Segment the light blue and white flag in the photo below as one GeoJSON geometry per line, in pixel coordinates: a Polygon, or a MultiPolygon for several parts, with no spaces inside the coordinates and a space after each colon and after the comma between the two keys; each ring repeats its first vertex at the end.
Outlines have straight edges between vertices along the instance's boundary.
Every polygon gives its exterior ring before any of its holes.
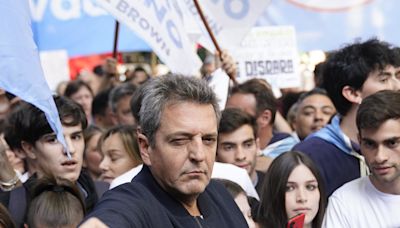
{"type": "MultiPolygon", "coordinates": [[[[40,62],[36,45],[34,41],[31,26],[31,21],[28,1],[22,0],[3,0],[0,5],[0,13],[1,17],[0,24],[0,29],[1,33],[0,40],[0,87],[7,91],[36,106],[44,112],[49,123],[52,128],[57,134],[58,140],[63,144],[65,149],[67,149],[58,113],[51,91],[44,77],[40,62]]],[[[67,150],[69,158],[70,156],[69,151],[67,150]]]]}
{"type": "MultiPolygon", "coordinates": [[[[270,2],[270,0],[203,0],[198,2],[214,35],[222,49],[234,50],[239,47],[242,41],[249,32],[259,18],[266,9],[270,2]]],[[[214,54],[215,49],[200,17],[193,0],[178,1],[183,9],[186,29],[193,39],[197,32],[197,40],[195,40],[214,54]]]]}
{"type": "Polygon", "coordinates": [[[149,44],[158,56],[173,72],[191,75],[197,72],[201,66],[201,61],[197,55],[194,43],[190,41],[184,29],[182,9],[179,6],[177,0],[143,0],[139,1],[135,0],[97,0],[97,3],[115,17],[118,21],[132,29],[139,36],[149,44]]]}

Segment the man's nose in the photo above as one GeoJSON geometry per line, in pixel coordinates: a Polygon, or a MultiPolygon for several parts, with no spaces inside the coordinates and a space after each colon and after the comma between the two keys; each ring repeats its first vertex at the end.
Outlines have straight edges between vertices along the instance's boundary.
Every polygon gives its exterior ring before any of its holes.
{"type": "Polygon", "coordinates": [[[246,155],[242,147],[240,146],[238,146],[235,154],[235,160],[240,161],[244,160],[246,159],[246,155]]]}
{"type": "Polygon", "coordinates": [[[314,114],[314,119],[315,121],[319,121],[323,120],[323,115],[322,110],[316,110],[314,114]]]}
{"type": "Polygon", "coordinates": [[[382,163],[386,162],[388,159],[387,150],[388,149],[383,146],[379,146],[381,147],[378,147],[375,157],[375,162],[379,164],[382,163]]]}
{"type": "Polygon", "coordinates": [[[205,150],[201,136],[197,136],[193,137],[191,142],[189,143],[187,148],[189,153],[190,158],[196,161],[203,161],[205,158],[205,150]]]}
{"type": "Polygon", "coordinates": [[[76,152],[76,149],[74,144],[70,138],[66,137],[65,138],[65,139],[69,152],[72,154],[76,152]]]}

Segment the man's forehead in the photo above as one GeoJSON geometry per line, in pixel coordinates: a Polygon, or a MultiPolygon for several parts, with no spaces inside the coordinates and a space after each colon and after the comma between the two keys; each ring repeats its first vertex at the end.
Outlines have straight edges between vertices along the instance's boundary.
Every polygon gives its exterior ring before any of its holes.
{"type": "Polygon", "coordinates": [[[378,76],[384,74],[391,74],[397,72],[398,68],[397,70],[393,65],[388,64],[383,67],[382,68],[378,66],[373,70],[371,71],[369,76],[378,76]]]}
{"type": "Polygon", "coordinates": [[[201,104],[190,102],[175,102],[165,105],[161,112],[161,118],[160,125],[158,130],[165,127],[174,129],[174,132],[178,132],[180,127],[185,128],[189,127],[199,129],[209,129],[206,131],[210,131],[211,126],[213,131],[217,132],[217,125],[218,127],[216,112],[211,104],[201,104]],[[198,123],[193,123],[197,120],[202,121],[203,125],[198,123]]]}
{"type": "Polygon", "coordinates": [[[246,139],[255,139],[254,135],[255,135],[254,129],[253,129],[251,125],[247,124],[245,124],[230,132],[223,132],[218,134],[218,136],[219,140],[223,140],[226,138],[228,138],[238,136],[241,138],[246,139]]]}
{"type": "Polygon", "coordinates": [[[63,131],[63,133],[70,132],[70,133],[73,132],[79,132],[83,131],[82,126],[82,124],[80,123],[77,125],[64,125],[64,124],[62,125],[63,131]]]}
{"type": "Polygon", "coordinates": [[[383,131],[382,129],[378,128],[369,128],[365,129],[360,129],[359,132],[359,137],[361,140],[365,140],[378,142],[382,142],[388,140],[390,140],[396,138],[400,138],[400,130],[387,132],[388,131],[383,131]]]}

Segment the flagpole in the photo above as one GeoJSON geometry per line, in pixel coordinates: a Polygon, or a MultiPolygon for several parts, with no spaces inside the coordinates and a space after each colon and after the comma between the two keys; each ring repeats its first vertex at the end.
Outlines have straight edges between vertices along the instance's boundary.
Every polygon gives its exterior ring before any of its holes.
{"type": "MultiPolygon", "coordinates": [[[[220,47],[209,25],[198,2],[197,0],[193,0],[196,8],[204,25],[205,25],[207,31],[215,47],[218,52],[220,60],[222,61],[222,52],[220,47]]],[[[234,84],[238,84],[237,83],[235,76],[233,75],[228,74],[229,78],[233,81],[234,84]]]]}
{"type": "Polygon", "coordinates": [[[119,23],[116,19],[115,28],[114,36],[113,49],[113,58],[117,59],[118,51],[118,44],[119,28],[119,23]]]}

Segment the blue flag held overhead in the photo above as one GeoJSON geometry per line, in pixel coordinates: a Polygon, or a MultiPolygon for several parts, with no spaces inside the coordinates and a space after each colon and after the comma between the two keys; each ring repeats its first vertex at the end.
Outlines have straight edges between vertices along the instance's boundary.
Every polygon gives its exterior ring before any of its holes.
{"type": "Polygon", "coordinates": [[[36,44],[35,44],[31,27],[31,21],[28,1],[3,0],[0,5],[0,13],[1,17],[0,24],[0,31],[2,35],[0,37],[0,88],[1,88],[19,97],[23,100],[32,104],[44,112],[49,123],[53,131],[57,133],[57,138],[64,146],[68,153],[69,158],[70,154],[66,145],[63,135],[62,127],[56,106],[52,96],[52,93],[45,79],[41,66],[36,44]]]}

